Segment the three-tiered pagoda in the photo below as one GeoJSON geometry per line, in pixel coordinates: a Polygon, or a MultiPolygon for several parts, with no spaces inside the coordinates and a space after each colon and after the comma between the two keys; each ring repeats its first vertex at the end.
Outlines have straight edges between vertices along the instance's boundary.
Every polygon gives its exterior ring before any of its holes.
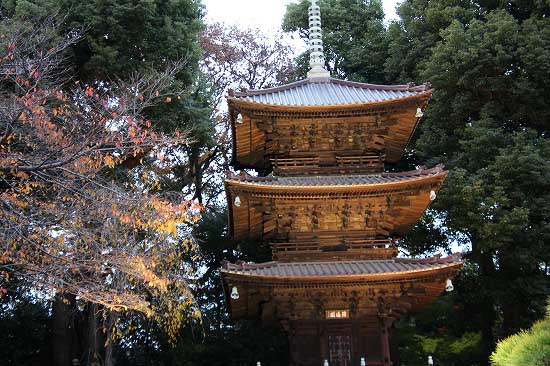
{"type": "Polygon", "coordinates": [[[363,357],[368,365],[392,365],[392,324],[405,313],[417,311],[432,301],[449,285],[463,263],[457,257],[418,259],[397,258],[399,241],[416,223],[436,195],[448,173],[441,167],[398,173],[384,173],[384,166],[399,161],[432,94],[429,84],[385,86],[352,82],[331,78],[324,66],[320,11],[316,0],[309,9],[310,31],[311,70],[305,80],[271,89],[230,92],[228,99],[234,138],[233,164],[238,169],[255,169],[261,176],[229,175],[225,183],[229,210],[229,228],[234,241],[253,240],[272,245],[273,261],[266,263],[225,263],[222,275],[232,318],[259,318],[265,326],[279,325],[288,333],[292,366],[321,366],[326,359],[331,366],[360,365],[363,357]]]}

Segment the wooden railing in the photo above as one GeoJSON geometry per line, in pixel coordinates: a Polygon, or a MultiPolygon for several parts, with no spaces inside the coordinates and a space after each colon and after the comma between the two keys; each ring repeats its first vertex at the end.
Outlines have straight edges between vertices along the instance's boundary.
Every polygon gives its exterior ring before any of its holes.
{"type": "Polygon", "coordinates": [[[297,157],[295,158],[275,158],[271,159],[273,166],[273,170],[276,175],[291,174],[301,174],[306,173],[313,174],[317,174],[319,170],[319,166],[320,158],[316,157],[297,157]]]}
{"type": "Polygon", "coordinates": [[[345,240],[324,241],[316,240],[308,240],[288,242],[272,243],[274,249],[278,251],[339,251],[352,250],[375,249],[388,249],[394,247],[394,243],[388,239],[374,239],[352,240],[343,239],[345,240]]]}
{"type": "Polygon", "coordinates": [[[389,239],[365,238],[361,239],[357,238],[351,238],[342,237],[338,238],[328,238],[324,239],[314,238],[284,241],[279,242],[275,241],[271,242],[274,260],[299,260],[304,259],[313,260],[317,259],[322,260],[328,257],[344,257],[352,259],[379,258],[381,259],[390,258],[397,254],[397,248],[393,240],[389,239]]]}
{"type": "Polygon", "coordinates": [[[310,157],[278,157],[270,159],[273,169],[274,175],[288,175],[317,174],[321,173],[328,174],[365,173],[381,172],[384,166],[385,158],[385,154],[363,154],[365,155],[342,156],[338,155],[332,158],[310,157]]]}
{"type": "Polygon", "coordinates": [[[384,164],[385,158],[385,154],[368,154],[370,155],[348,156],[336,156],[336,160],[340,168],[346,171],[353,170],[382,170],[384,164]]]}

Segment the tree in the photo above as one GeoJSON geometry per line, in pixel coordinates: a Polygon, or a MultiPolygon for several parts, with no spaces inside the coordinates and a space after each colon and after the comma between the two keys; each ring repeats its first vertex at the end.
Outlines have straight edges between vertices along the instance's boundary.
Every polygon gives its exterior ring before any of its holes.
{"type": "Polygon", "coordinates": [[[440,0],[436,1],[418,0],[407,0],[400,4],[397,11],[400,19],[389,24],[388,29],[388,56],[384,64],[384,70],[388,81],[394,83],[403,83],[413,81],[420,83],[425,82],[421,73],[431,56],[434,47],[442,40],[441,31],[447,28],[454,20],[466,24],[484,12],[474,1],[454,0],[440,0]]]}
{"type": "MultiPolygon", "coordinates": [[[[545,249],[548,238],[548,143],[549,97],[548,85],[544,81],[549,69],[550,49],[548,6],[545,2],[501,2],[446,0],[435,1],[407,0],[399,6],[400,21],[390,24],[384,36],[377,39],[386,58],[379,79],[391,83],[431,81],[434,87],[434,96],[408,152],[411,165],[445,163],[451,172],[432,208],[406,241],[410,253],[416,255],[445,250],[458,243],[472,249],[465,257],[475,269],[467,277],[483,290],[483,295],[462,293],[457,298],[457,305],[480,313],[479,317],[466,318],[469,332],[481,332],[484,357],[479,363],[486,363],[494,345],[494,340],[530,325],[542,312],[548,291],[548,256],[545,249]]],[[[327,1],[321,2],[329,68],[338,59],[339,75],[363,81],[362,74],[346,66],[354,64],[352,55],[362,55],[361,51],[343,41],[332,47],[332,35],[343,29],[352,36],[361,31],[358,20],[351,22],[341,21],[333,27],[331,8],[337,3],[344,6],[344,2],[327,1]]],[[[286,30],[300,29],[306,35],[305,2],[289,6],[285,21],[286,30]]]]}
{"type": "Polygon", "coordinates": [[[188,269],[181,266],[181,256],[193,248],[183,228],[195,220],[198,208],[176,196],[170,198],[148,193],[148,187],[156,183],[149,177],[133,177],[121,185],[112,180],[111,170],[122,166],[135,157],[154,153],[160,158],[170,146],[185,143],[185,136],[171,137],[156,134],[150,127],[152,123],[142,117],[142,111],[165,97],[164,92],[181,65],[176,64],[164,73],[134,78],[130,82],[105,84],[95,87],[77,82],[69,89],[59,87],[66,84],[65,50],[81,37],[74,33],[58,40],[54,20],[45,21],[40,27],[32,29],[4,18],[0,24],[0,94],[1,106],[0,173],[1,241],[0,264],[3,292],[10,276],[23,279],[35,289],[48,292],[52,290],[74,295],[77,299],[99,305],[112,312],[137,311],[162,322],[173,335],[181,325],[192,304],[192,296],[187,285],[188,269]]]}
{"type": "Polygon", "coordinates": [[[543,309],[547,288],[544,284],[549,278],[543,267],[549,260],[543,249],[548,239],[547,211],[549,175],[546,171],[550,152],[544,126],[548,118],[546,87],[538,83],[536,75],[548,67],[546,62],[532,63],[532,58],[543,60],[550,47],[550,39],[544,30],[548,27],[546,19],[534,19],[520,23],[505,11],[492,11],[485,20],[474,20],[466,27],[455,20],[443,34],[443,41],[434,48],[431,59],[427,62],[424,75],[432,81],[436,90],[430,112],[417,146],[420,154],[433,162],[442,161],[453,169],[436,206],[446,211],[444,226],[464,234],[472,248],[471,258],[480,265],[483,288],[492,295],[480,307],[485,314],[484,335],[487,353],[492,349],[493,328],[502,315],[502,334],[509,334],[529,324],[543,309]],[[532,42],[541,46],[527,50],[527,44],[532,42]],[[497,303],[503,314],[493,312],[497,303]],[[524,27],[530,28],[529,36],[523,31],[524,27]]]}
{"type": "MultiPolygon", "coordinates": [[[[196,1],[160,2],[115,1],[111,2],[79,2],[56,0],[15,0],[2,3],[2,12],[24,27],[40,29],[43,19],[58,15],[57,19],[52,20],[59,32],[50,34],[52,41],[62,39],[65,35],[85,30],[82,37],[70,44],[63,56],[64,82],[77,74],[83,88],[95,89],[103,100],[119,102],[118,97],[135,99],[132,94],[140,88],[151,95],[155,101],[139,100],[136,113],[142,121],[135,132],[146,131],[143,144],[133,151],[129,148],[124,156],[113,150],[111,165],[102,167],[94,178],[108,188],[105,193],[94,188],[93,193],[104,200],[104,206],[110,209],[109,198],[121,201],[120,210],[131,209],[135,212],[124,213],[132,220],[137,212],[149,220],[181,203],[180,219],[185,219],[185,224],[177,225],[178,235],[153,233],[160,242],[165,235],[166,249],[172,250],[175,256],[166,255],[171,262],[171,267],[161,268],[158,260],[154,261],[158,270],[170,278],[170,273],[188,278],[188,267],[183,261],[183,254],[192,248],[185,226],[190,226],[195,219],[196,209],[188,218],[183,215],[193,205],[180,194],[172,194],[187,188],[167,183],[174,173],[173,169],[174,161],[180,158],[190,145],[210,132],[203,126],[200,137],[195,127],[204,123],[208,104],[199,98],[200,91],[195,92],[189,86],[194,82],[199,54],[198,36],[201,26],[200,4],[196,1]],[[185,143],[172,143],[181,139],[165,138],[162,132],[172,135],[178,130],[186,132],[185,143]],[[103,31],[123,29],[140,25],[140,31],[110,33],[110,40],[103,31]],[[147,206],[147,201],[156,202],[157,207],[147,206]],[[131,202],[133,206],[124,206],[125,201],[131,202]],[[135,19],[145,20],[139,25],[135,19]]],[[[55,365],[68,364],[75,355],[84,362],[80,355],[101,353],[106,338],[101,328],[111,329],[110,323],[117,318],[119,329],[128,323],[125,313],[112,311],[107,307],[88,302],[83,298],[58,291],[53,307],[54,320],[54,335],[65,335],[54,338],[55,365]]],[[[130,283],[143,305],[150,303],[156,314],[162,313],[164,305],[172,306],[160,296],[157,300],[154,292],[130,283]]],[[[170,321],[168,338],[172,337],[189,313],[188,308],[180,300],[169,312],[165,325],[170,321]]],[[[72,81],[56,85],[56,89],[73,99],[67,103],[79,102],[72,81]]],[[[167,301],[173,294],[181,300],[190,293],[181,281],[180,295],[174,286],[169,287],[176,292],[164,294],[167,301]]],[[[142,243],[153,231],[135,230],[135,244],[142,243]]],[[[101,205],[97,205],[98,215],[84,225],[99,225],[102,219],[101,205]]],[[[119,236],[112,235],[109,240],[125,242],[128,238],[122,231],[119,236]]],[[[106,117],[113,111],[123,121],[119,110],[107,110],[106,117]]],[[[138,248],[152,257],[152,252],[143,246],[138,248]]],[[[113,342],[107,342],[107,352],[112,352],[113,342]]],[[[135,321],[132,325],[134,330],[139,317],[127,316],[135,321]]],[[[82,201],[80,213],[88,214],[82,201]]],[[[93,233],[87,238],[80,238],[82,243],[92,239],[93,233]]],[[[158,246],[154,255],[163,257],[158,246]]],[[[10,291],[17,291],[10,282],[10,291]]],[[[105,363],[111,359],[105,353],[105,363]]],[[[130,257],[136,250],[124,255],[130,257]]],[[[128,229],[132,223],[124,222],[128,229]]],[[[65,178],[73,184],[72,177],[65,178]]],[[[134,245],[130,240],[128,250],[134,245]]],[[[92,191],[92,184],[85,187],[92,191]]]]}
{"type": "Polygon", "coordinates": [[[262,365],[278,365],[287,350],[286,339],[280,331],[264,329],[255,321],[232,322],[228,313],[220,273],[223,260],[267,261],[271,255],[270,247],[260,247],[254,242],[234,244],[228,236],[223,182],[224,174],[230,167],[231,138],[224,97],[228,89],[272,87],[287,81],[292,72],[292,55],[290,47],[282,40],[258,36],[258,31],[251,29],[239,29],[218,24],[209,24],[200,38],[205,53],[200,66],[206,83],[211,89],[211,117],[216,123],[215,145],[210,149],[204,149],[201,156],[199,173],[205,183],[220,190],[205,190],[204,201],[208,206],[204,211],[193,233],[202,255],[199,259],[192,262],[196,268],[195,295],[196,304],[201,310],[201,322],[193,322],[181,332],[175,346],[171,347],[162,331],[153,324],[143,325],[146,330],[126,337],[119,362],[130,365],[201,365],[207,362],[211,365],[232,365],[255,364],[261,355],[262,365]]]}
{"type": "MultiPolygon", "coordinates": [[[[384,72],[384,62],[387,57],[387,49],[382,2],[377,0],[370,1],[358,0],[321,0],[320,5],[322,10],[323,26],[323,39],[325,47],[326,65],[332,76],[346,79],[376,83],[383,83],[386,79],[384,72]]],[[[301,37],[307,41],[309,36],[308,13],[308,7],[311,1],[303,0],[299,2],[288,4],[283,23],[283,29],[288,32],[298,31],[301,37]]],[[[308,61],[304,56],[299,59],[302,63],[308,61]]],[[[301,70],[308,71],[303,66],[301,70]]]]}

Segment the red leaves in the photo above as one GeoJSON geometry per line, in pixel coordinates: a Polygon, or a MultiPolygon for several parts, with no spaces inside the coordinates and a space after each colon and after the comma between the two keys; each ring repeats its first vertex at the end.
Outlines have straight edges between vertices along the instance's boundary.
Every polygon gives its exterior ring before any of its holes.
{"type": "Polygon", "coordinates": [[[94,89],[92,87],[88,86],[86,86],[85,93],[84,93],[86,97],[90,98],[93,97],[94,93],[94,89]]]}
{"type": "MultiPolygon", "coordinates": [[[[108,309],[140,311],[152,316],[157,312],[145,298],[152,293],[174,309],[190,299],[184,282],[171,283],[166,279],[186,277],[187,273],[182,273],[180,253],[173,246],[185,235],[184,226],[190,227],[198,214],[187,209],[191,206],[180,203],[182,197],[170,196],[170,200],[153,195],[160,185],[152,171],[135,169],[120,183],[110,169],[119,167],[130,170],[148,158],[163,153],[169,158],[169,146],[183,142],[183,138],[154,134],[151,123],[140,114],[154,103],[171,102],[173,97],[154,99],[165,95],[172,72],[153,78],[138,78],[124,85],[107,82],[88,85],[77,82],[65,82],[41,90],[39,81],[55,68],[42,59],[64,48],[59,45],[50,49],[53,40],[43,49],[35,49],[23,59],[13,61],[0,57],[0,70],[14,70],[2,82],[10,83],[9,88],[3,88],[0,96],[9,110],[0,112],[10,124],[10,138],[0,143],[0,174],[5,184],[0,196],[3,203],[2,236],[0,243],[0,262],[21,264],[16,271],[40,289],[64,289],[67,293],[78,294],[83,300],[102,304],[108,309]],[[21,64],[37,65],[30,72],[12,66],[21,64]],[[137,268],[131,260],[143,257],[143,265],[137,268]],[[116,277],[112,282],[105,280],[109,276],[116,277]],[[169,287],[177,291],[169,294],[169,287]],[[17,82],[17,88],[10,87],[17,82]]],[[[22,52],[12,52],[12,56],[21,58],[22,52]]],[[[5,295],[6,289],[0,286],[0,296],[5,295]]],[[[28,40],[27,44],[36,45],[35,40],[28,40]]],[[[19,44],[9,46],[19,51],[19,44]]]]}

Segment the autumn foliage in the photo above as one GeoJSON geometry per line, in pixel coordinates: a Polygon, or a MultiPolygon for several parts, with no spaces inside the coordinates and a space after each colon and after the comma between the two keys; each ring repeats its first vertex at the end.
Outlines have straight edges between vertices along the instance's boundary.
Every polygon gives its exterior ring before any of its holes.
{"type": "Polygon", "coordinates": [[[170,102],[167,89],[173,77],[185,66],[178,62],[162,73],[134,77],[127,82],[111,81],[84,85],[70,78],[71,72],[65,65],[65,50],[80,39],[76,32],[60,38],[56,37],[55,20],[48,20],[43,27],[31,29],[11,25],[0,30],[0,293],[8,286],[11,277],[27,280],[39,291],[74,294],[81,301],[94,303],[111,312],[137,311],[160,320],[173,335],[193,308],[192,295],[188,287],[189,269],[183,265],[182,257],[194,251],[188,228],[196,219],[201,208],[176,194],[151,194],[156,183],[153,170],[133,169],[143,158],[157,162],[171,147],[186,143],[185,133],[174,136],[159,135],[153,131],[152,123],[143,117],[144,110],[156,104],[170,102]]]}

